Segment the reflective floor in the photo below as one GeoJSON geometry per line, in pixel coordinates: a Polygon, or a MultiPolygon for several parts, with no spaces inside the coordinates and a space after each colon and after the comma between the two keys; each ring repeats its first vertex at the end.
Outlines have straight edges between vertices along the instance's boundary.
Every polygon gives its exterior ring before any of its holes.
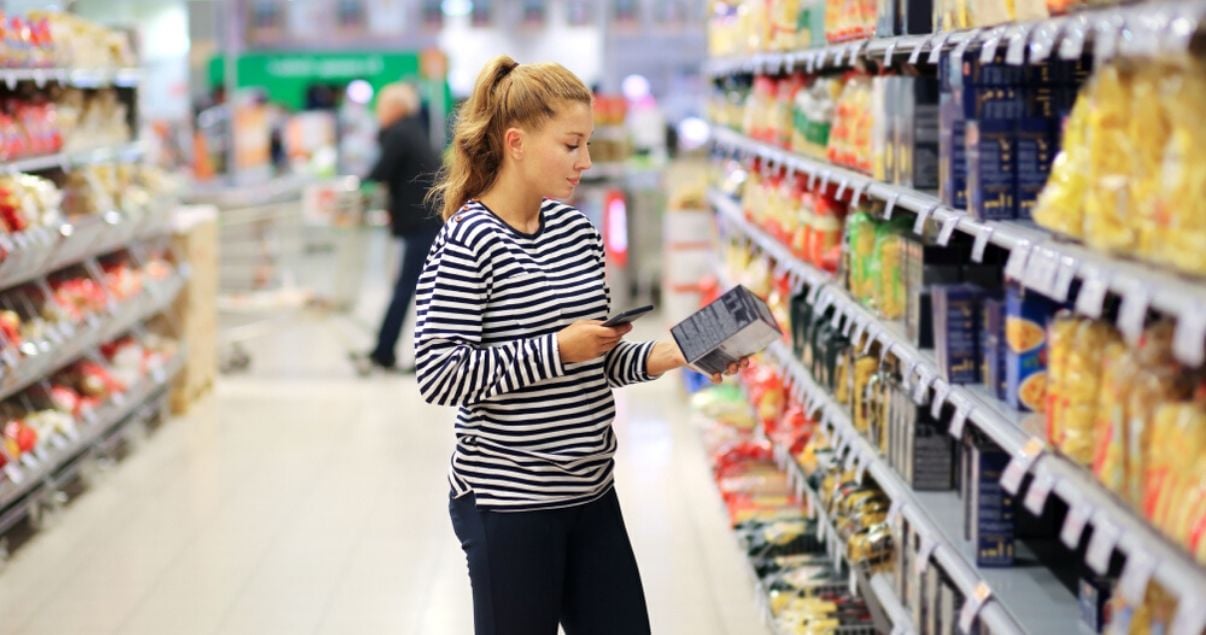
{"type": "MultiPolygon", "coordinates": [[[[423,405],[412,380],[395,377],[355,378],[344,356],[349,348],[364,348],[383,296],[380,289],[363,300],[354,317],[300,316],[249,343],[254,365],[248,373],[223,378],[213,393],[185,417],[171,420],[22,548],[0,573],[0,634],[226,634],[325,633],[456,634],[473,632],[466,564],[447,520],[445,471],[452,440],[451,411],[423,405]]],[[[655,633],[761,635],[766,632],[756,611],[752,586],[711,481],[696,430],[689,424],[677,376],[619,391],[618,488],[642,573],[655,633]]]]}

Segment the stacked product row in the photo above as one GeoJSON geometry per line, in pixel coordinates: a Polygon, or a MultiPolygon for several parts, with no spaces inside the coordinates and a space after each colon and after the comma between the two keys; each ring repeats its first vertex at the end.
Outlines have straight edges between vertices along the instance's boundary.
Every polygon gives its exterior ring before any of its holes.
{"type": "Polygon", "coordinates": [[[0,68],[121,68],[133,66],[136,62],[128,34],[119,30],[105,27],[73,14],[57,11],[36,10],[26,14],[0,12],[0,68]]]}

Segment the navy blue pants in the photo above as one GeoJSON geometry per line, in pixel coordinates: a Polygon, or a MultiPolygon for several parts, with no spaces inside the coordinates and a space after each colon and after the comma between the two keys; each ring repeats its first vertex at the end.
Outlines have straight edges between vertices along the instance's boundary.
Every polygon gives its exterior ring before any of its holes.
{"type": "Polygon", "coordinates": [[[650,625],[640,577],[614,489],[600,499],[589,504],[562,509],[524,512],[495,512],[478,509],[471,494],[450,501],[450,513],[455,531],[467,556],[473,596],[475,635],[556,635],[559,622],[567,635],[649,635],[650,625]]]}
{"type": "Polygon", "coordinates": [[[396,364],[396,346],[404,325],[404,321],[415,292],[427,256],[440,228],[420,229],[406,234],[401,237],[404,247],[399,275],[396,280],[391,300],[379,330],[376,345],[370,356],[378,365],[391,367],[396,364]]]}

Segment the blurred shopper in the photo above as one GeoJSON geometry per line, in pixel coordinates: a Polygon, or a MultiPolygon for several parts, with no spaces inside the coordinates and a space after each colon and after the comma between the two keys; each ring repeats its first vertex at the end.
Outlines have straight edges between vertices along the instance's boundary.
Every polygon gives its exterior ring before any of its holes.
{"type": "Polygon", "coordinates": [[[459,407],[450,477],[450,516],[468,562],[477,635],[556,635],[560,623],[567,635],[641,635],[651,632],[642,585],[613,484],[615,407],[611,389],[653,379],[686,363],[674,342],[623,342],[631,326],[603,327],[610,310],[601,235],[581,211],[558,201],[570,199],[590,161],[588,145],[593,129],[591,94],[579,79],[559,64],[520,65],[503,55],[486,65],[458,117],[451,151],[433,193],[441,202],[445,222],[420,278],[416,335],[417,380],[421,394],[429,403],[459,407]]]}
{"type": "Polygon", "coordinates": [[[379,125],[380,157],[366,178],[384,184],[388,192],[388,206],[392,234],[402,242],[403,250],[400,269],[389,305],[380,326],[375,347],[370,353],[353,355],[360,374],[370,374],[374,369],[413,372],[415,367],[398,368],[395,349],[427,255],[443,221],[425,202],[430,182],[440,165],[440,160],[432,149],[425,130],[419,118],[420,102],[416,91],[410,85],[398,83],[384,87],[378,97],[377,111],[379,125]]]}

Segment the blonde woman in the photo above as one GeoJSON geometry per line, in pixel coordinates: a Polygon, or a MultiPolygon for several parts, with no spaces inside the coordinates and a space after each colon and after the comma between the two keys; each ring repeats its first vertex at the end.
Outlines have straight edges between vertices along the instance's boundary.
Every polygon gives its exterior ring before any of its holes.
{"type": "Polygon", "coordinates": [[[601,235],[580,211],[559,201],[569,199],[591,163],[588,145],[593,130],[592,97],[585,85],[564,67],[554,63],[522,65],[502,55],[486,65],[458,116],[452,146],[434,190],[446,221],[428,257],[419,284],[416,348],[418,388],[429,403],[459,407],[450,476],[452,523],[467,556],[477,635],[555,635],[559,623],[568,635],[638,635],[651,631],[640,579],[613,485],[613,458],[617,445],[612,427],[615,411],[611,389],[653,379],[686,363],[674,342],[624,342],[632,326],[602,327],[610,310],[601,235]]]}

